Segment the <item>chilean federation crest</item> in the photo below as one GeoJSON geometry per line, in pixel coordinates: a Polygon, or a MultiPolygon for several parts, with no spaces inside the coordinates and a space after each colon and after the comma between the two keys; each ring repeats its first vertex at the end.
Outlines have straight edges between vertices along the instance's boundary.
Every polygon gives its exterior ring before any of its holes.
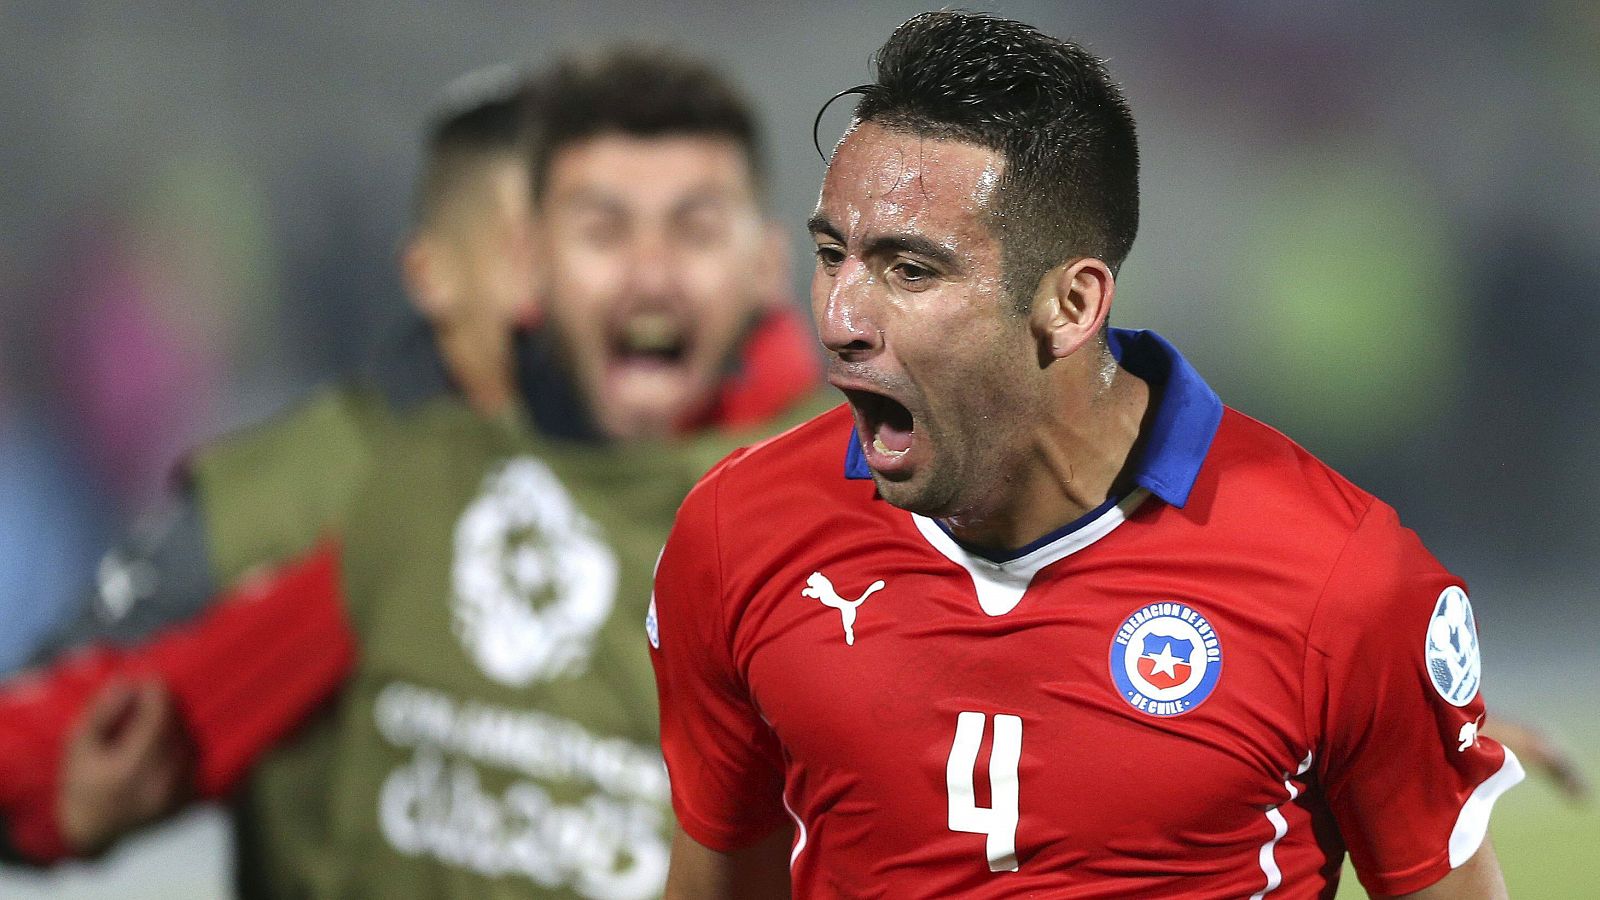
{"type": "Polygon", "coordinates": [[[1121,697],[1137,710],[1158,717],[1178,716],[1190,711],[1206,700],[1215,688],[1222,669],[1222,651],[1219,637],[1207,618],[1189,605],[1165,600],[1137,609],[1118,628],[1110,647],[1110,674],[1121,697]]]}

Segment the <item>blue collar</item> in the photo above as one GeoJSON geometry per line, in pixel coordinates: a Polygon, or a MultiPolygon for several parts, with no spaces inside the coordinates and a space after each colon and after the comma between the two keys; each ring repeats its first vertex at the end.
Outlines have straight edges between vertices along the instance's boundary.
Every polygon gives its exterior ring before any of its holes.
{"type": "MultiPolygon", "coordinates": [[[[1156,413],[1144,438],[1144,447],[1135,472],[1135,482],[1172,506],[1184,507],[1222,418],[1224,404],[1188,361],[1168,342],[1153,331],[1110,328],[1107,335],[1111,353],[1125,369],[1160,389],[1156,413]]],[[[845,477],[852,479],[868,479],[872,477],[861,446],[852,429],[845,464],[845,477]]]]}

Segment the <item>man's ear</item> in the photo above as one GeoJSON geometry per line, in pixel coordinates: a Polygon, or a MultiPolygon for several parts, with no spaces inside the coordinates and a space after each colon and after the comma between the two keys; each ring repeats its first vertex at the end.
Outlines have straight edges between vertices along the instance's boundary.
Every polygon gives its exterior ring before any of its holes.
{"type": "Polygon", "coordinates": [[[1048,271],[1040,280],[1030,311],[1030,325],[1037,339],[1042,362],[1066,358],[1095,339],[1107,321],[1115,289],[1115,279],[1109,267],[1097,258],[1087,257],[1060,265],[1048,271]]]}
{"type": "Polygon", "coordinates": [[[452,305],[453,291],[442,248],[437,237],[423,232],[417,232],[408,237],[401,251],[401,271],[405,289],[415,308],[429,321],[437,321],[447,316],[452,305]]]}

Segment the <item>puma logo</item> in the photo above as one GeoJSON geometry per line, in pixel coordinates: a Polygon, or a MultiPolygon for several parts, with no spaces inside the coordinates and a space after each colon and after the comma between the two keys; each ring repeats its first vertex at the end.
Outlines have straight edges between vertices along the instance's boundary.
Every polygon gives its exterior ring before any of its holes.
{"type": "Polygon", "coordinates": [[[814,572],[807,578],[807,586],[801,590],[802,596],[817,599],[826,606],[840,611],[847,645],[854,645],[854,627],[859,606],[871,595],[885,586],[885,581],[876,580],[858,599],[848,600],[840,596],[829,579],[819,572],[814,572]]]}

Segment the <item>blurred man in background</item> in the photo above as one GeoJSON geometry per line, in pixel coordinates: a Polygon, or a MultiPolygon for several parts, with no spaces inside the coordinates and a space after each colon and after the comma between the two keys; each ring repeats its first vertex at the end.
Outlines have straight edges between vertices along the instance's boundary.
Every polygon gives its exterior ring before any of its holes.
{"type": "MultiPolygon", "coordinates": [[[[414,227],[402,251],[402,275],[415,312],[377,347],[368,371],[322,389],[275,419],[202,448],[185,463],[173,510],[141,524],[100,562],[97,590],[73,619],[33,653],[39,664],[91,642],[125,645],[202,614],[221,589],[256,576],[269,582],[276,567],[307,552],[318,539],[340,531],[344,515],[371,459],[380,420],[420,402],[451,395],[488,418],[515,414],[512,322],[530,321],[535,315],[531,249],[531,194],[527,167],[530,84],[508,68],[473,73],[450,87],[428,130],[416,194],[414,227]]],[[[63,850],[91,853],[124,828],[145,820],[165,808],[185,757],[177,752],[170,696],[156,680],[136,684],[118,679],[92,698],[71,738],[57,825],[63,850]]],[[[322,657],[333,671],[348,663],[348,644],[325,646],[322,657]]]]}
{"type": "Polygon", "coordinates": [[[33,651],[36,664],[92,639],[127,643],[198,614],[218,591],[255,567],[299,555],[324,533],[333,532],[370,454],[371,426],[379,416],[433,397],[455,394],[487,417],[510,414],[515,405],[511,358],[517,335],[505,325],[536,318],[531,248],[532,214],[527,164],[530,86],[518,73],[503,67],[471,73],[449,87],[429,127],[416,192],[413,226],[401,252],[401,270],[412,308],[377,345],[366,371],[320,389],[275,419],[198,449],[183,465],[171,510],[148,516],[100,562],[96,592],[81,605],[75,618],[33,651]]]}
{"type": "Polygon", "coordinates": [[[204,796],[224,794],[270,743],[298,725],[300,733],[255,770],[240,815],[240,889],[254,896],[527,891],[529,883],[562,896],[654,896],[665,873],[667,822],[647,663],[634,647],[655,555],[677,503],[706,456],[661,439],[765,422],[810,394],[817,378],[809,334],[782,302],[785,269],[780,233],[763,214],[761,144],[745,101],[704,64],[647,51],[620,51],[595,59],[568,59],[539,83],[535,270],[546,326],[497,357],[469,349],[506,340],[526,307],[485,298],[513,296],[525,270],[493,261],[518,250],[519,238],[438,234],[443,222],[516,222],[511,180],[483,174],[470,192],[444,178],[425,178],[420,214],[433,196],[477,196],[477,214],[428,216],[405,260],[416,303],[432,318],[445,371],[463,392],[415,392],[375,417],[357,481],[329,528],[342,542],[260,558],[278,565],[194,624],[128,651],[101,650],[8,691],[7,759],[33,756],[46,769],[6,797],[14,843],[36,859],[92,849],[165,808],[188,786],[204,796]],[[49,760],[76,720],[59,786],[49,760]],[[343,686],[336,703],[310,718],[319,700],[343,686]],[[107,678],[149,674],[138,688],[107,678]],[[517,391],[502,376],[517,361],[517,391]]]}

